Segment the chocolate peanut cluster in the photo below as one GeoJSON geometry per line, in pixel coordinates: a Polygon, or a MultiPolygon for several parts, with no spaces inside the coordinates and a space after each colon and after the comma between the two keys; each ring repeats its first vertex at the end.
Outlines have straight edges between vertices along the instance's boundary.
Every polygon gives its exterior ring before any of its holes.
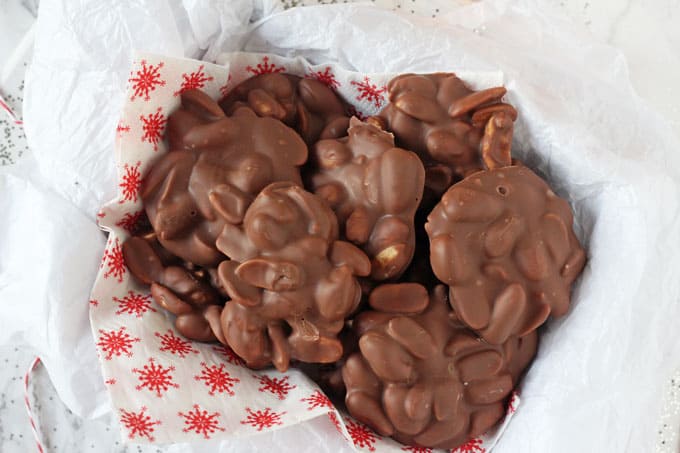
{"type": "Polygon", "coordinates": [[[536,332],[521,338],[513,337],[501,345],[489,344],[480,339],[460,322],[454,312],[450,310],[445,287],[441,285],[434,288],[429,296],[427,290],[419,284],[385,284],[373,290],[370,300],[372,309],[355,317],[354,326],[359,336],[359,352],[350,355],[342,369],[343,380],[347,388],[346,403],[349,411],[358,419],[372,426],[381,434],[411,445],[440,448],[454,448],[469,439],[483,433],[495,424],[505,411],[504,402],[517,382],[518,374],[532,359],[536,350],[536,332]]]}
{"type": "Polygon", "coordinates": [[[198,90],[191,90],[182,94],[182,107],[169,117],[167,129],[169,152],[158,160],[143,181],[141,196],[150,221],[162,246],[175,255],[197,265],[213,267],[226,258],[216,247],[215,242],[225,225],[241,224],[247,207],[265,186],[275,181],[290,181],[301,184],[299,168],[307,159],[307,148],[299,135],[279,121],[268,117],[260,118],[247,107],[237,108],[229,118],[210,97],[198,90]]]}
{"type": "Polygon", "coordinates": [[[482,169],[480,147],[487,147],[487,154],[494,155],[503,147],[509,152],[512,135],[512,123],[517,117],[517,111],[509,104],[501,101],[507,90],[501,86],[479,91],[470,90],[455,74],[438,73],[434,74],[405,74],[392,79],[387,86],[390,102],[380,114],[377,120],[383,122],[388,130],[395,134],[398,145],[418,153],[426,166],[426,187],[432,192],[432,196],[441,196],[454,182],[482,169]],[[489,119],[496,114],[496,120],[490,126],[489,119]],[[495,123],[502,123],[501,128],[495,123]]]}
{"type": "Polygon", "coordinates": [[[311,176],[309,186],[331,206],[343,227],[344,237],[363,248],[372,261],[371,277],[376,280],[384,280],[400,276],[413,258],[415,247],[414,215],[421,201],[425,175],[423,165],[415,153],[395,147],[392,135],[371,124],[361,122],[353,117],[345,138],[321,140],[315,144],[313,155],[316,167],[311,176]]]}
{"type": "Polygon", "coordinates": [[[573,217],[568,203],[556,195],[543,180],[526,167],[510,166],[476,173],[450,188],[430,214],[426,228],[431,240],[431,259],[432,269],[440,280],[448,285],[451,304],[460,318],[490,343],[500,344],[512,335],[525,335],[544,323],[549,315],[563,316],[569,308],[571,284],[579,274],[585,262],[585,254],[571,228],[573,217]]]}
{"type": "Polygon", "coordinates": [[[209,271],[198,268],[189,262],[182,262],[175,257],[163,252],[153,232],[144,236],[130,238],[123,245],[123,255],[127,266],[132,274],[143,283],[150,285],[151,293],[155,301],[165,309],[176,315],[175,326],[180,333],[188,338],[200,341],[217,341],[215,332],[219,330],[219,320],[223,304],[223,296],[220,291],[210,284],[211,275],[209,271]]]}
{"type": "Polygon", "coordinates": [[[218,248],[233,259],[221,263],[218,268],[219,278],[232,300],[226,304],[221,317],[224,341],[252,367],[259,368],[273,363],[278,370],[285,371],[291,359],[314,363],[332,363],[341,358],[343,349],[337,337],[349,315],[354,312],[360,301],[361,289],[355,276],[367,276],[370,271],[370,262],[363,252],[348,242],[337,240],[337,221],[332,211],[322,200],[290,181],[268,185],[248,208],[242,227],[225,228],[217,242],[218,248]]]}
{"type": "Polygon", "coordinates": [[[304,79],[290,74],[266,73],[248,79],[237,86],[220,102],[220,106],[229,114],[244,105],[248,106],[260,116],[274,118],[295,129],[310,147],[320,139],[344,137],[346,134],[350,119],[348,115],[349,105],[340,98],[326,85],[314,79],[304,79]]]}
{"type": "Polygon", "coordinates": [[[572,229],[573,215],[567,202],[556,195],[542,178],[512,158],[512,134],[518,111],[503,101],[504,87],[473,91],[453,74],[401,75],[388,84],[390,102],[380,114],[363,122],[348,115],[350,105],[327,86],[315,80],[277,73],[258,75],[239,84],[218,103],[197,89],[182,93],[181,105],[169,118],[165,135],[170,151],[158,159],[144,178],[141,195],[151,227],[126,240],[122,253],[131,272],[140,283],[149,285],[154,301],[174,315],[177,331],[196,341],[218,341],[231,347],[251,369],[273,366],[282,372],[295,365],[310,375],[353,416],[382,434],[417,447],[454,448],[493,427],[503,416],[508,398],[536,353],[539,328],[550,315],[561,316],[569,310],[571,286],[585,265],[585,253],[572,229]]]}

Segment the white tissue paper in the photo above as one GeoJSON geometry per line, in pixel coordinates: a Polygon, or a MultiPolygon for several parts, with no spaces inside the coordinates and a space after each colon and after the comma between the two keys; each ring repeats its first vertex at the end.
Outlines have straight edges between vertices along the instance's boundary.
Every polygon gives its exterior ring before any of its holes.
{"type": "MultiPolygon", "coordinates": [[[[364,73],[426,72],[444,70],[503,71],[509,101],[519,109],[513,154],[544,175],[558,193],[568,198],[575,212],[577,234],[589,252],[589,262],[573,293],[573,308],[565,318],[550,322],[542,332],[539,354],[522,385],[522,403],[493,452],[652,451],[664,383],[680,361],[680,343],[675,340],[675,325],[680,316],[680,160],[680,144],[665,120],[645,106],[630,88],[625,61],[619,52],[598,43],[546,6],[530,0],[476,2],[457,7],[436,20],[402,15],[362,5],[341,5],[299,8],[275,14],[275,2],[159,1],[42,2],[36,30],[35,56],[27,77],[24,119],[35,162],[14,175],[0,175],[3,241],[0,245],[0,299],[5,307],[0,340],[21,336],[43,357],[61,398],[77,413],[92,416],[106,411],[108,403],[87,318],[89,292],[105,240],[95,229],[97,209],[114,196],[117,185],[113,151],[115,130],[125,93],[133,49],[174,56],[217,58],[221,51],[240,50],[306,57],[312,64],[336,63],[348,70],[364,73]],[[49,221],[37,224],[29,214],[38,212],[49,221]]],[[[313,446],[323,451],[334,445],[311,422],[278,432],[307,432],[303,442],[278,442],[275,434],[252,438],[250,446],[290,451],[313,446]]]]}

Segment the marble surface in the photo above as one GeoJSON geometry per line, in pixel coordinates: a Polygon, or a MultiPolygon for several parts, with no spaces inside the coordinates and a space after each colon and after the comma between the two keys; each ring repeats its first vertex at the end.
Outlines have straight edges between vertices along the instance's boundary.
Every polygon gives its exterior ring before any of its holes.
{"type": "MultiPolygon", "coordinates": [[[[542,0],[559,8],[566,16],[588,28],[595,38],[619,47],[627,58],[632,83],[639,95],[666,118],[680,135],[680,61],[680,0],[591,0],[542,0]]],[[[86,421],[74,415],[61,403],[43,368],[39,366],[31,376],[29,396],[37,421],[43,444],[48,452],[163,452],[163,448],[122,444],[117,424],[109,417],[86,421]]],[[[23,378],[34,357],[33,352],[19,344],[0,345],[0,453],[35,451],[35,442],[25,410],[23,378]]],[[[27,54],[16,57],[16,50],[30,29],[37,6],[37,0],[0,0],[0,93],[20,115],[23,84],[21,75],[27,54]]],[[[670,380],[666,389],[658,389],[666,394],[666,406],[660,420],[657,453],[679,452],[680,402],[680,371],[670,380]]],[[[29,152],[20,127],[12,125],[0,111],[0,166],[13,164],[29,152]]],[[[445,9],[450,0],[375,0],[375,5],[434,17],[445,9]]],[[[321,3],[338,3],[344,0],[281,0],[282,6],[293,7],[321,3]]],[[[457,0],[467,3],[474,0],[457,0]]]]}
{"type": "MultiPolygon", "coordinates": [[[[5,101],[13,110],[16,115],[21,119],[21,104],[23,100],[23,76],[27,63],[28,54],[17,49],[23,43],[31,38],[26,38],[35,19],[34,11],[29,4],[24,4],[17,0],[0,0],[0,94],[5,101]]],[[[2,112],[0,112],[0,166],[11,165],[17,162],[28,150],[23,129],[2,112]]]]}

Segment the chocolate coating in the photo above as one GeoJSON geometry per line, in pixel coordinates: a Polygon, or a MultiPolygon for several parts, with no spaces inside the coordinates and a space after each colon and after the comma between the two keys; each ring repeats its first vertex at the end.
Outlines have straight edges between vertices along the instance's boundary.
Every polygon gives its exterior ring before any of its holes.
{"type": "Polygon", "coordinates": [[[122,247],[123,255],[126,265],[134,277],[144,284],[151,285],[151,293],[155,301],[165,309],[176,315],[175,324],[178,331],[187,338],[200,341],[214,341],[218,339],[214,332],[219,332],[220,327],[219,320],[224,299],[220,295],[210,284],[210,275],[206,270],[200,269],[190,270],[182,266],[165,263],[153,247],[159,248],[157,244],[153,244],[153,235],[146,240],[141,237],[132,237],[125,241],[122,247]]]}
{"type": "Polygon", "coordinates": [[[372,427],[382,435],[391,436],[403,443],[417,446],[452,449],[491,428],[505,414],[504,403],[514,386],[517,378],[536,352],[536,333],[522,340],[514,338],[502,345],[491,345],[481,340],[459,322],[447,301],[445,287],[440,285],[435,288],[429,298],[424,287],[409,286],[405,290],[397,285],[384,285],[374,290],[370,298],[393,303],[392,311],[366,311],[355,318],[355,328],[360,336],[359,344],[360,352],[349,356],[342,371],[347,391],[346,404],[351,415],[372,427]]]}
{"type": "Polygon", "coordinates": [[[317,168],[309,180],[311,190],[326,200],[336,214],[343,230],[343,237],[361,247],[372,260],[371,279],[384,280],[400,276],[413,258],[415,246],[414,215],[422,197],[425,175],[423,166],[416,154],[394,146],[393,136],[375,126],[352,118],[346,138],[321,140],[315,144],[313,154],[317,168]]]}
{"type": "Polygon", "coordinates": [[[260,368],[272,363],[282,372],[288,368],[290,359],[316,363],[331,363],[342,357],[343,347],[337,336],[345,323],[345,318],[355,310],[361,297],[361,289],[355,277],[369,275],[371,263],[361,250],[347,242],[337,240],[338,233],[337,220],[328,206],[318,197],[289,182],[270,184],[260,193],[247,210],[242,227],[227,224],[217,242],[218,248],[233,260],[220,263],[218,270],[219,277],[232,301],[226,305],[221,317],[222,330],[229,346],[253,368],[260,368]]]}
{"type": "Polygon", "coordinates": [[[211,98],[199,90],[190,90],[182,93],[182,107],[169,116],[167,134],[170,151],[158,160],[144,180],[141,192],[146,211],[161,244],[173,254],[189,262],[206,267],[214,267],[225,258],[214,244],[225,224],[240,224],[250,202],[269,183],[277,181],[290,181],[301,184],[298,167],[307,160],[307,149],[305,144],[293,130],[274,118],[260,118],[251,110],[245,107],[236,109],[228,118],[211,98]]]}
{"type": "Polygon", "coordinates": [[[482,150],[488,159],[487,167],[494,156],[510,154],[513,124],[518,112],[510,105],[500,101],[506,91],[502,86],[475,92],[468,88],[455,74],[443,73],[430,74],[406,74],[396,77],[389,82],[388,89],[390,102],[375,120],[384,123],[387,129],[395,134],[398,145],[418,153],[426,167],[426,187],[437,197],[442,194],[457,180],[482,169],[482,150]],[[491,127],[486,127],[493,115],[498,119],[491,127]]]}
{"type": "Polygon", "coordinates": [[[260,116],[276,118],[293,128],[299,133],[307,144],[311,145],[320,139],[341,137],[345,135],[349,124],[348,105],[342,100],[326,85],[314,79],[304,79],[290,74],[269,73],[256,76],[246,80],[237,86],[220,101],[220,106],[228,113],[241,106],[247,105],[260,116]]]}
{"type": "Polygon", "coordinates": [[[344,407],[344,402],[346,391],[342,376],[342,368],[347,358],[354,353],[358,351],[358,338],[355,330],[350,327],[354,320],[350,319],[338,336],[343,346],[343,356],[337,361],[333,363],[322,364],[297,362],[293,365],[302,371],[311,379],[320,386],[323,391],[333,402],[336,407],[340,408],[344,407]]]}
{"type": "Polygon", "coordinates": [[[546,182],[526,167],[513,166],[476,173],[451,187],[430,214],[426,227],[431,243],[431,266],[439,280],[449,285],[451,304],[462,321],[489,342],[499,344],[512,335],[523,336],[539,327],[550,315],[561,316],[567,312],[570,302],[570,287],[585,265],[585,254],[572,229],[573,216],[568,203],[554,194],[546,182]]]}

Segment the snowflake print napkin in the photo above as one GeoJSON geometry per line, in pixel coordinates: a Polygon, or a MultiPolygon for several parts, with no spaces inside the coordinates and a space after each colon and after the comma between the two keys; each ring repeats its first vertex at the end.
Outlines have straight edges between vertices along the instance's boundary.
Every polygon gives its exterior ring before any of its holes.
{"type": "MultiPolygon", "coordinates": [[[[128,236],[136,232],[142,219],[143,207],[138,193],[142,179],[155,160],[166,151],[163,135],[168,115],[179,106],[181,92],[198,87],[216,99],[250,76],[270,72],[285,72],[317,79],[335,90],[354,107],[352,113],[361,118],[377,113],[386,103],[386,85],[393,74],[357,74],[333,65],[311,65],[303,59],[287,59],[272,55],[235,53],[222,55],[217,64],[151,55],[138,55],[130,72],[127,98],[116,131],[115,156],[119,177],[118,197],[102,208],[98,215],[101,228],[109,232],[108,242],[90,299],[90,318],[102,369],[114,409],[127,440],[146,443],[170,443],[191,442],[202,439],[228,439],[302,423],[317,417],[328,417],[330,430],[334,426],[357,451],[402,451],[423,452],[432,450],[407,447],[380,436],[364,425],[339,412],[313,382],[294,369],[282,374],[275,370],[255,371],[248,369],[227,346],[189,341],[176,332],[170,315],[155,304],[147,288],[138,284],[125,267],[121,246],[128,236]]],[[[505,421],[495,433],[473,440],[453,451],[457,453],[478,453],[490,451],[520,400],[514,395],[505,421]]],[[[501,82],[498,73],[459,74],[475,88],[484,88],[501,82]]]]}

